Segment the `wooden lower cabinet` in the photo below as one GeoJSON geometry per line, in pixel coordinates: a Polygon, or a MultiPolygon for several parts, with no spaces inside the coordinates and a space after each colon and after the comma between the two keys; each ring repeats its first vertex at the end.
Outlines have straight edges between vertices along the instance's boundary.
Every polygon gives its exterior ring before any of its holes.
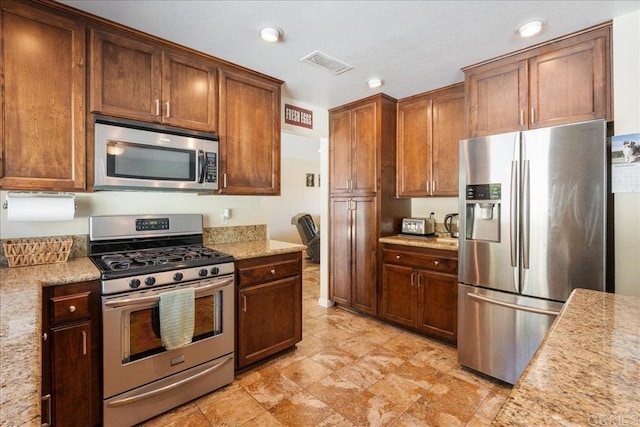
{"type": "Polygon", "coordinates": [[[380,299],[380,317],[391,322],[416,330],[430,336],[455,344],[457,339],[457,252],[413,247],[407,249],[385,245],[383,249],[382,287],[380,299]]]}
{"type": "Polygon", "coordinates": [[[101,323],[100,287],[98,281],[90,281],[43,288],[42,326],[43,334],[42,359],[42,423],[57,427],[64,426],[94,426],[102,424],[101,374],[102,330],[101,323]]]}
{"type": "Polygon", "coordinates": [[[261,257],[236,261],[237,282],[236,327],[236,369],[240,369],[264,359],[294,345],[302,339],[302,261],[301,252],[261,257]]]}

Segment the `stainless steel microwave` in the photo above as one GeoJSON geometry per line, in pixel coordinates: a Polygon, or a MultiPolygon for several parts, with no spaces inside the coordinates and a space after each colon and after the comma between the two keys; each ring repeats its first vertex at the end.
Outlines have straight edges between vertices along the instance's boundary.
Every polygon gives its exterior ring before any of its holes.
{"type": "Polygon", "coordinates": [[[215,134],[183,130],[160,125],[143,124],[131,121],[98,118],[95,127],[95,167],[94,190],[133,190],[210,192],[218,190],[218,139],[215,134]]]}

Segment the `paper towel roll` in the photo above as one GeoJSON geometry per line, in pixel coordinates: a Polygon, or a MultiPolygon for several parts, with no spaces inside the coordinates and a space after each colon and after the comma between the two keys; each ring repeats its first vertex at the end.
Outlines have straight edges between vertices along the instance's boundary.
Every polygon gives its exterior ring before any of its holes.
{"type": "Polygon", "coordinates": [[[7,196],[7,218],[8,222],[26,222],[59,221],[68,221],[74,219],[75,207],[75,199],[73,194],[31,194],[9,193],[7,196]]]}

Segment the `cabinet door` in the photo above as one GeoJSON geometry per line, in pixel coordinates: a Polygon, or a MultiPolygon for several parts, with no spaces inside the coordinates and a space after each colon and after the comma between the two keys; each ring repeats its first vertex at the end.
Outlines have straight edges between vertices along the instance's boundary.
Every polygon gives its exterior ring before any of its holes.
{"type": "Polygon", "coordinates": [[[352,248],[351,241],[353,233],[352,228],[352,216],[351,205],[352,203],[350,198],[332,198],[330,202],[330,246],[329,285],[330,299],[340,304],[351,307],[352,303],[351,283],[352,273],[352,248]]]}
{"type": "Polygon", "coordinates": [[[459,141],[465,137],[464,87],[462,84],[456,87],[444,90],[442,94],[435,98],[433,104],[433,132],[432,155],[432,195],[437,196],[458,196],[459,156],[459,141]]]}
{"type": "Polygon", "coordinates": [[[280,88],[277,84],[252,78],[235,72],[225,70],[220,72],[220,151],[222,183],[221,194],[264,194],[275,195],[280,194],[280,88]]]}
{"type": "Polygon", "coordinates": [[[134,119],[149,122],[161,122],[162,111],[161,98],[161,50],[152,44],[123,35],[95,30],[90,31],[90,55],[91,61],[90,74],[90,111],[120,117],[134,119]]]}
{"type": "Polygon", "coordinates": [[[379,162],[377,158],[377,137],[378,133],[377,124],[377,103],[373,102],[354,109],[352,113],[352,152],[351,157],[352,175],[351,192],[360,194],[375,193],[377,189],[377,166],[379,162]]]}
{"type": "Polygon", "coordinates": [[[380,316],[388,320],[410,327],[416,327],[417,308],[416,295],[417,276],[413,268],[399,265],[384,263],[382,269],[382,291],[380,309],[381,311],[380,316]]]}
{"type": "Polygon", "coordinates": [[[217,125],[217,75],[215,65],[204,60],[197,60],[183,56],[173,55],[165,53],[163,57],[163,88],[162,92],[163,100],[163,123],[197,130],[210,131],[216,131],[217,125]]]}
{"type": "Polygon", "coordinates": [[[469,136],[474,137],[527,129],[528,124],[527,119],[528,104],[527,95],[528,91],[527,64],[526,59],[505,65],[487,69],[479,69],[467,75],[468,97],[468,120],[469,136]]]}
{"type": "Polygon", "coordinates": [[[352,249],[352,257],[353,273],[351,281],[352,293],[352,307],[364,313],[375,315],[377,311],[377,257],[378,229],[375,198],[358,197],[352,198],[351,209],[351,228],[350,245],[352,249]]]}
{"type": "Polygon", "coordinates": [[[397,191],[399,197],[423,197],[431,195],[432,141],[432,99],[428,97],[399,103],[398,108],[398,142],[397,191]]]}
{"type": "Polygon", "coordinates": [[[238,316],[237,335],[238,343],[237,366],[241,368],[294,345],[302,339],[301,279],[300,275],[238,290],[238,316]]]}
{"type": "Polygon", "coordinates": [[[86,179],[85,90],[85,27],[79,22],[29,7],[26,3],[2,2],[1,20],[0,77],[3,92],[0,102],[0,189],[44,190],[85,190],[86,179]]]}
{"type": "Polygon", "coordinates": [[[329,169],[330,173],[329,186],[332,195],[344,193],[348,193],[350,188],[350,182],[352,178],[351,172],[352,144],[351,140],[352,132],[352,116],[350,110],[346,110],[335,113],[331,113],[329,120],[330,146],[330,165],[329,169]]]}
{"type": "Polygon", "coordinates": [[[51,335],[52,375],[52,404],[54,425],[59,427],[66,426],[91,426],[91,400],[86,397],[91,395],[91,321],[64,327],[54,328],[51,335]]]}
{"type": "Polygon", "coordinates": [[[529,60],[530,86],[530,128],[544,127],[601,118],[605,118],[607,113],[606,42],[605,37],[601,37],[540,55],[529,60]]]}
{"type": "Polygon", "coordinates": [[[456,342],[457,332],[457,277],[430,272],[426,270],[418,270],[418,329],[423,331],[432,336],[454,343],[456,342]]]}

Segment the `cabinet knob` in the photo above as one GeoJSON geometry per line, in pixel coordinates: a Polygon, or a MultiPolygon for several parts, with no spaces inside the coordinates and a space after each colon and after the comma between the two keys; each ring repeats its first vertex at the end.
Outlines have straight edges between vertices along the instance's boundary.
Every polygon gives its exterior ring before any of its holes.
{"type": "Polygon", "coordinates": [[[43,341],[44,341],[46,342],[48,338],[48,334],[47,333],[43,333],[43,341]]]}
{"type": "Polygon", "coordinates": [[[435,260],[434,263],[434,265],[437,265],[435,266],[439,265],[440,262],[437,260],[435,260]]]}
{"type": "Polygon", "coordinates": [[[396,255],[396,259],[400,260],[399,259],[401,258],[400,255],[396,255]]]}
{"type": "Polygon", "coordinates": [[[276,272],[276,270],[274,269],[272,269],[270,270],[271,274],[275,274],[276,272]]]}
{"type": "Polygon", "coordinates": [[[76,311],[76,307],[73,305],[72,305],[68,307],[68,311],[71,313],[74,313],[76,311]]]}

